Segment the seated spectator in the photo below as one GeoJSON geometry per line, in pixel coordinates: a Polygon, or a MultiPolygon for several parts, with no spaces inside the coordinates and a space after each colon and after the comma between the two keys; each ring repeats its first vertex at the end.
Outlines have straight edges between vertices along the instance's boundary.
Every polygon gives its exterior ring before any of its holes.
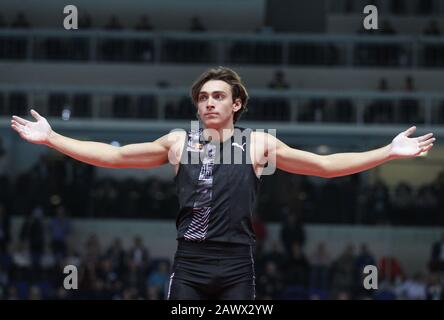
{"type": "Polygon", "coordinates": [[[190,29],[190,31],[197,32],[207,31],[206,30],[206,29],[201,21],[199,17],[195,16],[191,18],[190,29]]]}
{"type": "Polygon", "coordinates": [[[396,288],[398,299],[407,300],[426,300],[426,285],[423,279],[422,274],[416,273],[412,278],[408,278],[399,284],[396,288]]]}
{"type": "Polygon", "coordinates": [[[284,280],[288,290],[300,290],[304,292],[308,294],[307,290],[309,285],[310,266],[302,247],[298,242],[294,242],[291,247],[292,251],[285,264],[284,273],[284,280]]]}
{"type": "Polygon", "coordinates": [[[5,28],[7,26],[5,21],[3,15],[0,14],[0,28],[5,28]]]}
{"type": "Polygon", "coordinates": [[[280,270],[276,262],[272,260],[268,260],[265,265],[263,272],[260,273],[258,279],[258,298],[261,300],[270,299],[280,299],[284,286],[283,275],[280,270]]]}
{"type": "Polygon", "coordinates": [[[396,32],[392,25],[391,25],[390,21],[386,20],[385,19],[382,23],[381,32],[382,34],[387,35],[392,35],[396,34],[396,32]]]}
{"type": "Polygon", "coordinates": [[[379,261],[378,266],[379,278],[382,280],[380,281],[384,280],[388,281],[392,283],[396,280],[404,277],[404,272],[397,258],[393,256],[382,256],[379,261]]]}
{"type": "Polygon", "coordinates": [[[316,250],[310,257],[309,261],[311,266],[310,275],[310,288],[316,289],[327,290],[329,284],[330,266],[332,261],[331,256],[324,242],[322,242],[317,244],[316,250]]]}
{"type": "Polygon", "coordinates": [[[71,221],[67,215],[65,208],[63,206],[59,206],[56,210],[56,215],[51,221],[50,227],[51,237],[51,242],[52,250],[57,260],[59,260],[65,257],[67,252],[67,243],[68,237],[71,231],[71,221]]]}
{"type": "Polygon", "coordinates": [[[433,243],[431,250],[429,264],[429,270],[432,272],[444,272],[444,233],[443,233],[440,240],[433,243]]]}
{"type": "Polygon", "coordinates": [[[119,21],[117,17],[118,16],[112,15],[109,20],[107,24],[106,24],[104,28],[108,30],[119,30],[123,29],[123,27],[121,23],[119,21]]]}
{"type": "Polygon", "coordinates": [[[149,274],[146,283],[146,287],[155,287],[158,294],[158,299],[162,299],[166,298],[167,294],[166,289],[170,278],[168,262],[164,261],[159,261],[156,269],[149,274]]]}
{"type": "Polygon", "coordinates": [[[11,226],[9,216],[4,205],[0,202],[0,254],[6,252],[9,244],[10,238],[10,230],[11,226]]]}
{"type": "MultiPolygon", "coordinates": [[[[393,101],[388,99],[382,98],[378,98],[368,105],[368,106],[364,113],[364,118],[365,122],[376,123],[389,123],[393,122],[394,118],[394,106],[393,101]]],[[[389,89],[387,81],[385,78],[380,78],[378,86],[378,91],[385,94],[389,89]]]]}
{"type": "MultiPolygon", "coordinates": [[[[415,122],[415,123],[419,121],[419,104],[417,99],[411,98],[405,98],[400,101],[400,118],[401,122],[406,123],[411,123],[415,122]]],[[[404,91],[408,93],[412,93],[416,91],[414,80],[411,76],[407,76],[405,79],[404,91]]]]}
{"type": "Polygon", "coordinates": [[[135,30],[142,31],[150,31],[154,29],[153,25],[152,25],[148,16],[146,15],[142,15],[140,18],[139,22],[136,24],[135,29],[135,30]]]}
{"type": "Polygon", "coordinates": [[[80,16],[79,20],[79,24],[78,22],[79,29],[90,29],[92,26],[91,18],[89,14],[88,13],[84,13],[80,16]]]}
{"type": "Polygon", "coordinates": [[[11,23],[11,27],[14,28],[28,28],[31,26],[29,22],[23,12],[18,12],[16,16],[14,21],[11,23]]]}
{"type": "Polygon", "coordinates": [[[332,272],[331,283],[331,293],[334,298],[338,298],[343,295],[351,296],[353,287],[355,281],[356,267],[356,257],[354,251],[354,247],[352,244],[348,244],[338,258],[333,262],[331,272],[332,272]]]}
{"type": "Polygon", "coordinates": [[[436,20],[432,20],[427,26],[424,30],[423,33],[425,35],[433,36],[437,36],[441,35],[441,32],[439,28],[436,20]]]}
{"type": "Polygon", "coordinates": [[[303,222],[300,216],[297,212],[288,212],[284,218],[280,232],[281,240],[286,252],[289,256],[292,254],[293,248],[292,248],[294,243],[298,243],[302,247],[304,246],[306,238],[305,229],[303,222]]]}
{"type": "Polygon", "coordinates": [[[284,72],[281,70],[277,70],[279,71],[276,71],[272,80],[271,81],[268,85],[269,88],[272,89],[289,89],[290,87],[289,83],[286,81],[284,72]]]}
{"type": "Polygon", "coordinates": [[[443,285],[441,282],[439,274],[435,273],[433,273],[429,275],[426,287],[426,299],[429,300],[444,300],[444,290],[443,285]]]}

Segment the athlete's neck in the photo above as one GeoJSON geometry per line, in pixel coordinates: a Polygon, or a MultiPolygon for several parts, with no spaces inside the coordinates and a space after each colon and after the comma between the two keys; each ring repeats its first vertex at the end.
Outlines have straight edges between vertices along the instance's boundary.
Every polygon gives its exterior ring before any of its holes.
{"type": "Polygon", "coordinates": [[[234,132],[234,125],[232,122],[231,125],[226,126],[218,128],[205,128],[203,132],[203,133],[205,140],[207,140],[215,142],[224,142],[232,137],[232,136],[234,132]]]}

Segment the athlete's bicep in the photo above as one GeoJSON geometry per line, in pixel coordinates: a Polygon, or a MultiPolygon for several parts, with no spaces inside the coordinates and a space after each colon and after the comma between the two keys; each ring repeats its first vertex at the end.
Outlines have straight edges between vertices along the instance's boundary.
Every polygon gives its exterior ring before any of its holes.
{"type": "Polygon", "coordinates": [[[134,144],[130,144],[119,148],[119,153],[117,163],[117,167],[136,168],[153,168],[170,162],[171,155],[170,150],[176,143],[178,134],[173,132],[163,136],[152,142],[134,144]]]}
{"type": "Polygon", "coordinates": [[[325,161],[324,156],[290,147],[278,139],[273,137],[274,139],[272,144],[268,143],[268,160],[274,162],[277,168],[287,172],[298,174],[319,176],[324,177],[325,175],[325,161]]]}

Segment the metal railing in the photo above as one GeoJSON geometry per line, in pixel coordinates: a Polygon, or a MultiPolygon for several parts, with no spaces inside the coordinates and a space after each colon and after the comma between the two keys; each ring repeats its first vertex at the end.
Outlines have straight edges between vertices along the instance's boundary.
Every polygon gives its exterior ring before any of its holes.
{"type": "Polygon", "coordinates": [[[128,62],[150,64],[177,63],[198,63],[295,66],[300,65],[342,66],[423,67],[444,67],[444,37],[409,36],[340,35],[310,34],[284,34],[264,33],[250,34],[207,32],[198,33],[180,32],[113,31],[101,30],[68,30],[34,29],[27,30],[13,29],[2,29],[0,33],[0,60],[25,61],[74,61],[97,62],[128,62]]]}
{"type": "MultiPolygon", "coordinates": [[[[300,123],[345,123],[358,125],[379,124],[414,123],[418,125],[431,126],[444,124],[444,94],[437,92],[418,92],[414,93],[396,92],[352,91],[288,90],[250,89],[249,110],[243,118],[250,121],[275,121],[283,124],[300,123]]],[[[0,116],[9,116],[13,114],[27,114],[31,106],[36,108],[49,117],[64,118],[64,111],[69,119],[149,119],[167,121],[194,119],[196,111],[191,101],[188,88],[152,88],[112,86],[106,87],[35,85],[10,85],[0,84],[0,116]]]]}

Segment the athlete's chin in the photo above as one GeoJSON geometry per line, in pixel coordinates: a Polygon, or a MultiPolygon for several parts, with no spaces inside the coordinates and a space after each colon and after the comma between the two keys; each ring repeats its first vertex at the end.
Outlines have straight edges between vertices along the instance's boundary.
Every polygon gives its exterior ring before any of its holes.
{"type": "Polygon", "coordinates": [[[204,124],[206,128],[211,128],[215,129],[221,126],[222,122],[220,119],[206,119],[208,120],[204,121],[204,124]]]}

